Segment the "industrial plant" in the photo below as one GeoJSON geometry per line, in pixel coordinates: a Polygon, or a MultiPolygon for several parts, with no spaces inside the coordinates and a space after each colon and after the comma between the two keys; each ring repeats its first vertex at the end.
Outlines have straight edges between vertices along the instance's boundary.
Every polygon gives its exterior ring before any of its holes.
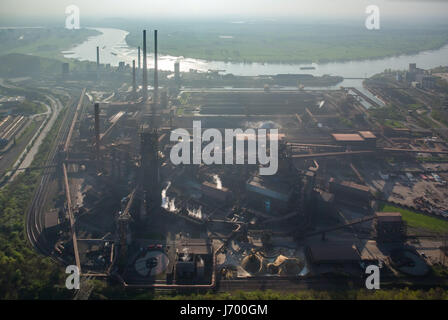
{"type": "MultiPolygon", "coordinates": [[[[77,88],[79,98],[65,116],[56,140],[56,150],[44,169],[46,174],[28,215],[27,234],[36,248],[66,265],[77,265],[83,277],[102,279],[125,288],[183,291],[253,289],[266,288],[284,290],[293,289],[297,280],[345,278],[362,287],[368,265],[379,266],[384,278],[392,282],[408,277],[425,277],[434,264],[446,265],[446,241],[443,237],[421,232],[408,225],[400,211],[384,210],[384,204],[443,219],[448,219],[447,154],[446,131],[423,128],[416,110],[404,111],[409,127],[393,126],[380,122],[368,110],[381,108],[390,100],[400,106],[403,95],[383,85],[384,80],[364,79],[367,90],[351,87],[325,88],[341,81],[340,77],[297,74],[279,74],[275,76],[242,76],[224,75],[219,71],[200,72],[182,69],[182,61],[174,61],[174,72],[158,70],[158,30],[148,34],[144,29],[137,60],[114,67],[100,63],[104,48],[96,47],[96,66],[82,73],[70,70],[69,64],[63,64],[59,84],[77,88]],[[278,168],[274,175],[262,175],[259,170],[266,164],[250,162],[250,147],[235,164],[173,163],[170,156],[178,143],[185,142],[194,154],[194,121],[201,121],[201,132],[212,128],[224,136],[227,128],[237,132],[230,142],[248,147],[256,137],[245,130],[277,130],[278,168]],[[185,128],[186,136],[172,139],[172,131],[185,128]],[[421,159],[439,159],[437,163],[421,159]]],[[[431,99],[432,76],[411,64],[409,71],[402,74],[385,74],[390,81],[413,88],[422,103],[431,99]]],[[[8,116],[1,121],[1,146],[6,147],[25,118],[8,116]]],[[[234,149],[227,149],[224,145],[213,152],[232,157],[234,149]]],[[[201,149],[209,143],[203,137],[198,144],[201,149]]],[[[272,152],[272,140],[265,145],[268,152],[272,152]]]]}

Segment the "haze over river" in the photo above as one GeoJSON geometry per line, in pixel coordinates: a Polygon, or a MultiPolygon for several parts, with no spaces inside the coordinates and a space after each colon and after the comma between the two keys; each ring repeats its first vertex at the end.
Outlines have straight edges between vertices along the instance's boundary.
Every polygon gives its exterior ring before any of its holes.
{"type": "MultiPolygon", "coordinates": [[[[159,54],[159,70],[173,71],[175,62],[180,61],[180,70],[186,72],[192,69],[201,71],[216,70],[237,75],[253,76],[260,75],[271,75],[287,73],[295,74],[330,75],[336,75],[348,78],[365,78],[384,71],[385,69],[404,70],[408,68],[409,63],[416,62],[418,67],[426,69],[448,64],[448,44],[437,50],[425,51],[412,55],[403,55],[373,60],[367,60],[313,64],[314,70],[301,70],[300,67],[310,66],[310,64],[288,64],[266,63],[240,63],[217,61],[207,61],[199,59],[170,56],[159,54]]],[[[129,32],[120,29],[104,28],[91,28],[103,33],[89,38],[85,42],[63,53],[66,58],[72,58],[84,61],[96,61],[96,47],[100,46],[100,63],[116,66],[121,60],[130,65],[135,58],[137,64],[137,49],[128,46],[125,39],[129,32]]],[[[153,52],[152,33],[148,32],[148,39],[149,52],[148,57],[148,68],[153,68],[154,62],[153,52]]],[[[352,79],[346,79],[338,86],[362,87],[362,80],[352,79]]],[[[159,51],[164,49],[159,46],[159,51]]]]}

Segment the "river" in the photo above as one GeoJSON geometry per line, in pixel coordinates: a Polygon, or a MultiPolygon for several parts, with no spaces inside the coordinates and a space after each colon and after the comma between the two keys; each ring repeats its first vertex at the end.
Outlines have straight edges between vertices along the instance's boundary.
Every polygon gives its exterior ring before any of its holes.
{"type": "MultiPolygon", "coordinates": [[[[194,69],[202,71],[213,70],[223,70],[227,73],[250,76],[279,74],[284,73],[305,73],[315,75],[337,75],[349,78],[358,78],[369,77],[386,69],[403,70],[408,68],[409,63],[414,62],[421,68],[426,69],[448,64],[448,44],[438,50],[426,51],[411,55],[403,55],[373,60],[367,60],[313,64],[316,70],[303,70],[299,68],[310,64],[288,64],[266,63],[240,63],[217,61],[207,61],[198,59],[160,55],[159,60],[159,70],[174,70],[174,62],[178,60],[181,62],[181,71],[188,71],[194,69]]],[[[68,51],[63,52],[66,58],[72,58],[81,60],[96,61],[96,47],[99,46],[101,50],[100,58],[102,63],[116,66],[121,60],[131,64],[133,59],[137,60],[137,49],[129,47],[126,43],[125,38],[129,32],[123,30],[107,28],[91,28],[102,33],[90,38],[68,51]]],[[[148,54],[148,68],[153,68],[153,53],[148,54]]],[[[151,42],[149,48],[153,47],[151,42]]]]}
{"type": "MultiPolygon", "coordinates": [[[[300,68],[310,64],[249,63],[241,63],[217,61],[207,61],[199,59],[179,57],[164,55],[159,55],[159,70],[173,71],[175,62],[180,61],[180,70],[186,72],[193,68],[200,71],[219,70],[236,75],[252,76],[261,75],[271,75],[287,73],[304,73],[319,76],[327,74],[341,76],[345,78],[365,78],[384,71],[385,69],[404,70],[408,68],[409,63],[416,63],[418,67],[426,69],[448,64],[448,44],[437,50],[425,51],[411,55],[402,55],[372,60],[366,60],[313,64],[315,70],[301,70],[300,68]]],[[[63,53],[64,57],[76,59],[83,61],[96,61],[96,47],[100,46],[100,63],[116,66],[121,61],[131,64],[133,59],[137,60],[137,49],[128,46],[125,39],[129,32],[123,30],[110,28],[90,28],[101,32],[100,35],[89,37],[86,41],[63,53]]],[[[381,104],[376,98],[363,88],[361,79],[345,79],[336,86],[324,89],[335,89],[341,86],[357,88],[381,104]]],[[[152,68],[154,64],[154,55],[150,52],[148,56],[148,68],[152,68]]],[[[151,40],[148,47],[152,47],[151,40]]]]}

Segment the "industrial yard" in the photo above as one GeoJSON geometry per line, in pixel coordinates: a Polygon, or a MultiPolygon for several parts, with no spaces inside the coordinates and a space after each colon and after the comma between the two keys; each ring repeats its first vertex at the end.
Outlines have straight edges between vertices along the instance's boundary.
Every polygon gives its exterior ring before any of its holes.
{"type": "Polygon", "coordinates": [[[0,164],[2,169],[0,173],[2,177],[0,184],[3,185],[11,179],[12,172],[17,169],[21,170],[22,166],[27,164],[26,155],[33,152],[32,147],[35,143],[40,133],[46,125],[50,117],[51,110],[49,106],[49,101],[31,101],[24,96],[11,96],[8,89],[14,89],[14,87],[3,87],[5,95],[0,95],[0,164]]]}
{"type": "Polygon", "coordinates": [[[300,290],[342,290],[365,287],[368,266],[378,266],[381,273],[381,287],[394,290],[406,286],[424,289],[447,286],[448,254],[448,107],[446,67],[424,70],[410,60],[408,69],[399,71],[386,70],[368,78],[307,74],[307,67],[301,73],[249,76],[228,74],[221,70],[185,70],[182,59],[172,61],[172,71],[159,67],[158,39],[164,35],[144,30],[135,60],[121,61],[115,66],[101,61],[110,49],[103,46],[94,47],[95,62],[62,63],[58,75],[0,80],[0,167],[1,187],[6,188],[22,177],[34,177],[36,189],[24,216],[26,238],[36,251],[62,266],[77,266],[81,276],[81,290],[76,290],[75,299],[84,299],[91,294],[90,280],[98,280],[108,288],[130,292],[182,294],[211,292],[216,293],[262,290],[293,292],[300,290]],[[45,148],[44,158],[39,147],[43,144],[45,148]],[[274,174],[263,174],[272,168],[274,174]]]}
{"type": "MultiPolygon", "coordinates": [[[[435,119],[433,109],[444,112],[448,99],[430,71],[419,69],[412,63],[406,73],[386,73],[364,80],[364,90],[352,87],[323,88],[315,83],[342,80],[288,74],[271,77],[235,77],[238,85],[228,88],[228,78],[214,71],[204,73],[180,71],[179,62],[175,62],[174,73],[157,70],[157,32],[152,36],[155,68],[147,70],[147,36],[145,31],[138,59],[131,65],[122,63],[116,68],[101,63],[101,47],[96,48],[97,64],[88,71],[74,72],[64,63],[59,84],[77,93],[69,102],[50,157],[45,165],[43,178],[27,217],[27,232],[30,242],[40,251],[66,265],[76,265],[86,279],[96,278],[121,287],[145,290],[192,291],[255,289],[293,290],[299,288],[332,288],[346,280],[362,288],[366,267],[373,264],[380,267],[383,282],[392,288],[405,281],[422,285],[445,284],[446,279],[437,277],[433,268],[447,268],[448,202],[448,146],[444,121],[435,119]],[[173,163],[171,156],[179,142],[184,142],[194,152],[194,131],[197,120],[201,122],[200,134],[211,128],[222,134],[228,129],[239,130],[229,141],[248,146],[255,140],[253,132],[278,130],[278,169],[274,175],[260,175],[263,165],[250,162],[250,148],[233,164],[173,163]],[[172,132],[181,127],[186,135],[172,140],[172,132]]],[[[27,120],[25,116],[7,115],[0,122],[2,142],[6,148],[27,120]]],[[[213,151],[223,156],[239,156],[226,145],[213,151]]],[[[200,149],[207,145],[205,139],[199,142],[200,149]]],[[[273,152],[271,139],[266,150],[273,152]]]]}

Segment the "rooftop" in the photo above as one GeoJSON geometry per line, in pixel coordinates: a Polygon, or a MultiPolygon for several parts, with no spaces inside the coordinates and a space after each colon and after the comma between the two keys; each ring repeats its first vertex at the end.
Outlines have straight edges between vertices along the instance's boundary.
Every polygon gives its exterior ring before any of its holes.
{"type": "Polygon", "coordinates": [[[370,131],[359,131],[359,134],[365,139],[374,139],[377,137],[370,131]]]}
{"type": "Polygon", "coordinates": [[[342,243],[332,243],[309,245],[309,254],[311,259],[313,263],[348,263],[360,261],[360,257],[355,246],[351,243],[340,242],[342,243]]]}
{"type": "MultiPolygon", "coordinates": [[[[246,141],[252,140],[256,140],[257,138],[257,134],[253,134],[249,133],[247,134],[243,133],[239,133],[234,136],[236,136],[236,140],[242,141],[243,140],[248,140],[246,141]]],[[[282,140],[285,138],[285,134],[283,133],[278,133],[277,136],[277,140],[282,140]]],[[[267,131],[266,135],[267,135],[266,139],[270,139],[270,132],[267,131]]]]}
{"type": "Polygon", "coordinates": [[[246,190],[254,192],[279,200],[284,201],[288,201],[291,190],[290,186],[284,182],[276,179],[271,176],[254,176],[249,179],[246,185],[246,190]]]}
{"type": "Polygon", "coordinates": [[[365,139],[358,134],[354,133],[355,134],[332,134],[332,137],[337,141],[358,142],[365,141],[363,140],[365,139]]]}
{"type": "Polygon", "coordinates": [[[366,192],[370,192],[370,188],[367,186],[358,184],[354,182],[350,181],[343,181],[339,183],[340,185],[351,188],[366,192]]]}
{"type": "Polygon", "coordinates": [[[218,187],[216,183],[213,183],[206,181],[204,182],[203,182],[201,187],[205,187],[211,189],[219,191],[224,192],[224,193],[229,192],[229,189],[225,187],[218,188],[218,187]]]}
{"type": "Polygon", "coordinates": [[[211,254],[211,246],[209,242],[205,239],[182,239],[177,242],[176,243],[176,250],[180,253],[196,254],[200,255],[211,254]]]}
{"type": "Polygon", "coordinates": [[[376,212],[375,215],[378,219],[379,221],[384,222],[400,222],[402,221],[402,217],[401,213],[397,212],[376,212]]]}
{"type": "Polygon", "coordinates": [[[55,226],[59,224],[58,211],[56,210],[51,210],[47,212],[45,216],[45,228],[50,228],[55,226]]]}

